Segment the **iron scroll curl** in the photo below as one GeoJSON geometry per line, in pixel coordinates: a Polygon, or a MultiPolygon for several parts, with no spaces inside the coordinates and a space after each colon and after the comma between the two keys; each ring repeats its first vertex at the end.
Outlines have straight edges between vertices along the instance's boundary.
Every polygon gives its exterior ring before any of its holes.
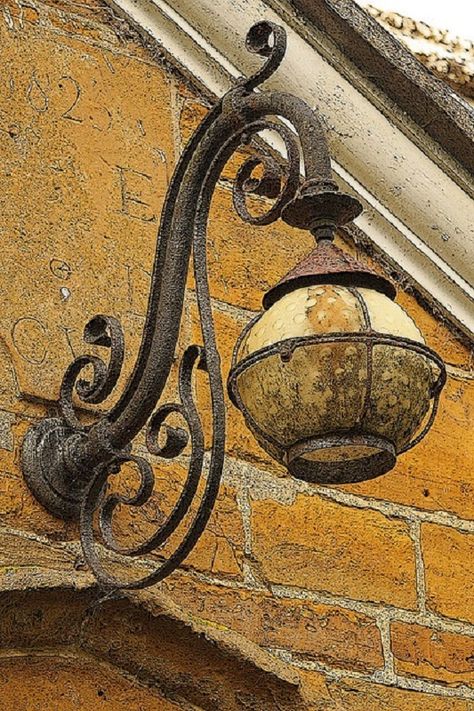
{"type": "MultiPolygon", "coordinates": [[[[162,211],[143,337],[133,371],[116,403],[92,425],[84,426],[75,412],[73,392],[82,403],[102,403],[114,391],[122,368],[124,349],[123,333],[116,318],[98,315],[86,325],[84,340],[109,349],[108,365],[99,356],[81,355],[68,367],[61,388],[62,431],[69,441],[61,446],[61,474],[54,482],[56,497],[66,469],[69,475],[85,482],[80,516],[82,545],[86,561],[104,588],[142,588],[162,580],[185,559],[203,532],[216,501],[224,463],[225,431],[224,391],[214,329],[207,270],[206,241],[211,199],[223,168],[234,152],[256,135],[270,128],[278,133],[286,147],[287,159],[285,165],[269,154],[247,160],[238,171],[233,194],[235,208],[242,219],[253,224],[269,224],[279,218],[286,205],[295,198],[300,187],[300,165],[302,156],[306,180],[327,184],[331,179],[331,167],[323,128],[316,114],[298,98],[278,92],[253,91],[279,67],[286,49],[285,29],[266,21],[253,26],[247,36],[246,47],[267,60],[250,78],[242,79],[215,105],[190,139],[179,160],[169,186],[162,211]],[[148,426],[145,443],[149,453],[159,458],[176,459],[190,445],[187,475],[181,492],[169,515],[149,538],[133,547],[123,547],[115,540],[113,518],[120,506],[140,507],[151,501],[155,482],[153,469],[148,460],[131,452],[130,443],[144,426],[148,426]],[[203,475],[205,446],[202,422],[195,402],[193,379],[196,367],[206,370],[211,399],[212,437],[208,469],[201,497],[179,544],[166,560],[138,580],[121,580],[110,573],[96,536],[99,532],[103,548],[123,556],[141,556],[162,547],[188,515],[196,498],[203,475]],[[182,311],[192,246],[196,295],[203,345],[186,348],[179,366],[179,401],[156,407],[172,368],[182,311]],[[107,493],[107,482],[127,463],[133,464],[139,472],[139,485],[131,496],[107,493]],[[253,216],[245,202],[249,192],[271,197],[275,201],[265,215],[253,216]],[[166,423],[172,414],[179,414],[185,427],[171,427],[166,423]],[[86,366],[93,371],[89,382],[81,376],[86,366]],[[252,177],[261,165],[264,173],[258,178],[252,177]],[[160,445],[159,433],[165,433],[166,441],[160,445]],[[97,515],[99,524],[97,532],[93,523],[97,515]]],[[[28,475],[28,484],[34,488],[34,475],[28,475]]],[[[31,470],[31,457],[23,457],[31,470]]]]}

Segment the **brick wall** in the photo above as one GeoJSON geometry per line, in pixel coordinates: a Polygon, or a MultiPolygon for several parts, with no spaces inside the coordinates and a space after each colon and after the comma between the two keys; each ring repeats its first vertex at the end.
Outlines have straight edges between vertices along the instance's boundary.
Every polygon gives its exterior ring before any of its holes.
{"type": "MultiPolygon", "coordinates": [[[[419,304],[408,286],[397,297],[448,364],[448,381],[432,433],[416,448],[402,457],[394,471],[380,479],[352,486],[316,487],[293,481],[258,446],[228,402],[227,457],[223,487],[207,530],[181,569],[156,588],[206,628],[235,631],[297,671],[309,708],[474,711],[474,436],[474,371],[471,349],[440,319],[419,304]]],[[[86,351],[80,337],[85,323],[95,312],[119,316],[128,342],[122,385],[137,352],[144,316],[159,213],[173,166],[191,132],[206,112],[205,102],[155,50],[146,47],[109,8],[95,0],[81,2],[4,0],[0,9],[0,44],[3,70],[0,85],[1,186],[0,195],[3,261],[0,325],[0,589],[50,587],[65,571],[84,568],[77,550],[78,528],[49,516],[29,494],[19,469],[18,454],[22,438],[31,422],[53,412],[63,371],[73,356],[86,351]]],[[[311,248],[311,238],[280,223],[259,229],[242,223],[232,209],[230,181],[239,162],[235,157],[225,170],[214,197],[209,234],[209,274],[223,374],[227,375],[233,345],[244,324],[260,306],[262,294],[311,248]]],[[[162,512],[170,509],[186,474],[186,455],[176,464],[154,462],[158,491],[143,515],[131,512],[120,515],[117,530],[124,540],[149,534],[162,512]]],[[[179,348],[200,339],[193,283],[190,277],[179,348]]],[[[26,681],[23,665],[6,662],[2,667],[14,689],[26,681]]],[[[198,403],[209,426],[209,398],[204,374],[197,375],[198,403]]],[[[58,685],[71,688],[71,673],[65,666],[57,669],[58,685]]],[[[162,708],[133,694],[132,708],[162,708]]],[[[117,485],[132,488],[134,472],[123,471],[117,485]]],[[[345,248],[366,259],[360,248],[345,239],[345,248]]],[[[166,395],[173,396],[176,376],[174,372],[166,395]]],[[[143,438],[138,438],[137,451],[144,453],[143,438]]]]}

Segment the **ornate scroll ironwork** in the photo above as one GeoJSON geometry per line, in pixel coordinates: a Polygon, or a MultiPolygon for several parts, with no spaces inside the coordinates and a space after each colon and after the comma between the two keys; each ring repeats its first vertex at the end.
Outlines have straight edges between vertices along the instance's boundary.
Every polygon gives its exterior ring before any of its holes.
{"type": "Polygon", "coordinates": [[[25,477],[33,493],[54,515],[80,518],[82,543],[85,557],[101,585],[108,587],[140,588],[158,582],[175,569],[191,551],[206,525],[216,499],[224,461],[225,413],[219,356],[216,347],[207,276],[206,231],[212,195],[224,165],[239,146],[248,142],[251,136],[271,127],[282,138],[289,156],[285,166],[269,155],[263,161],[264,173],[259,179],[252,177],[260,161],[251,157],[239,170],[234,189],[234,205],[242,219],[255,224],[268,224],[281,216],[282,211],[291,201],[295,212],[300,191],[300,152],[304,163],[306,184],[333,197],[338,191],[331,179],[331,167],[323,129],[315,113],[302,101],[285,93],[253,91],[278,68],[286,50],[285,30],[269,22],[260,22],[249,30],[246,48],[267,59],[261,68],[249,78],[241,79],[212,109],[192,137],[181,156],[170,183],[162,213],[144,331],[136,363],[123,392],[113,407],[93,424],[84,425],[75,412],[73,392],[80,403],[102,403],[116,387],[123,360],[124,348],[122,331],[116,318],[97,315],[85,326],[84,341],[110,349],[108,364],[96,356],[80,356],[68,367],[61,388],[60,405],[62,418],[50,418],[31,428],[25,437],[22,456],[25,477]],[[131,452],[130,442],[148,422],[146,445],[150,454],[170,459],[182,454],[189,440],[191,448],[187,477],[183,489],[169,516],[148,540],[131,548],[122,548],[115,540],[112,522],[118,506],[142,506],[150,501],[154,485],[153,469],[147,460],[131,452]],[[203,494],[183,538],[169,558],[140,580],[122,581],[107,571],[94,537],[94,515],[98,516],[98,527],[104,548],[127,557],[145,554],[163,545],[190,511],[202,475],[205,449],[202,423],[193,398],[192,375],[196,366],[207,371],[212,403],[212,441],[208,471],[203,494]],[[172,367],[181,317],[191,247],[203,346],[190,346],[182,357],[179,373],[179,402],[163,404],[155,411],[172,367]],[[127,462],[137,467],[141,481],[135,493],[129,496],[107,493],[107,482],[127,462]],[[267,214],[253,217],[244,202],[248,191],[276,198],[267,214]],[[167,426],[167,419],[174,413],[180,415],[187,428],[167,426]],[[80,376],[86,367],[93,372],[90,381],[80,376]],[[295,131],[271,117],[281,117],[291,124],[295,131]],[[167,441],[159,445],[159,433],[165,432],[167,441]]]}

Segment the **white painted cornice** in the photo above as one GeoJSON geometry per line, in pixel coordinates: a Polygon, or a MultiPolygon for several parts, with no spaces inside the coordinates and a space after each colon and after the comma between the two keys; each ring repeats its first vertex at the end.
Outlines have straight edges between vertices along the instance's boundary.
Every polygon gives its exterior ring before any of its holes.
{"type": "Polygon", "coordinates": [[[407,273],[424,295],[434,300],[455,324],[470,335],[474,335],[474,241],[473,200],[474,184],[470,175],[447,153],[341,54],[323,34],[308,26],[281,0],[150,0],[107,0],[138,28],[156,41],[190,78],[217,97],[230,88],[234,78],[254,71],[260,60],[245,50],[245,34],[254,22],[265,18],[284,25],[288,35],[288,50],[282,65],[265,85],[269,88],[296,94],[318,110],[327,129],[334,170],[341,188],[356,195],[363,203],[365,211],[356,221],[357,226],[394,262],[407,273]]]}

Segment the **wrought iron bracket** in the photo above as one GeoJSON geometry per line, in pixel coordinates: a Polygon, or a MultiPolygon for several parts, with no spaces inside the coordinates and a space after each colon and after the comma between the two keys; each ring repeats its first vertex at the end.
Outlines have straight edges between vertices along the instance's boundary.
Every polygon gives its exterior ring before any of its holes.
{"type": "Polygon", "coordinates": [[[362,210],[356,199],[340,194],[332,180],[330,160],[323,128],[315,112],[297,97],[277,92],[255,91],[279,66],[286,50],[285,30],[269,22],[261,22],[251,27],[246,40],[247,49],[265,58],[263,66],[251,77],[241,79],[212,109],[191,138],[178,163],[168,189],[161,217],[145,326],[136,363],[125,388],[108,413],[101,415],[94,424],[85,426],[76,413],[75,403],[100,404],[114,391],[123,364],[124,342],[121,326],[115,318],[102,315],[94,317],[85,328],[84,341],[107,348],[110,356],[106,360],[90,355],[79,356],[66,370],[60,392],[61,418],[49,418],[32,427],[25,436],[22,453],[23,472],[29,487],[41,504],[57,517],[80,519],[84,556],[102,586],[136,588],[148,586],[164,578],[184,560],[205,528],[216,499],[224,461],[225,412],[219,360],[214,333],[206,265],[206,231],[212,195],[224,165],[239,146],[269,127],[280,135],[287,149],[286,165],[271,156],[249,159],[238,172],[234,187],[234,206],[242,219],[253,224],[266,225],[281,217],[291,224],[310,229],[317,238],[326,238],[336,225],[349,221],[362,210]],[[191,451],[186,482],[170,514],[149,539],[131,548],[120,547],[114,536],[112,520],[119,506],[141,506],[150,500],[155,478],[149,460],[131,453],[130,443],[145,425],[147,450],[155,456],[170,459],[182,453],[189,442],[191,451]],[[182,523],[196,496],[203,470],[204,442],[202,423],[194,401],[192,380],[195,366],[207,371],[212,404],[212,447],[203,493],[179,545],[165,562],[139,580],[119,580],[107,568],[94,537],[94,520],[98,520],[98,531],[105,549],[128,557],[145,554],[162,546],[182,523]],[[179,402],[157,406],[172,367],[181,319],[191,247],[203,346],[190,345],[181,359],[179,376],[179,402]],[[137,492],[130,496],[108,493],[107,481],[126,461],[137,467],[141,479],[137,492]],[[245,201],[249,191],[274,198],[271,208],[263,215],[252,215],[245,201]],[[179,414],[187,427],[170,427],[165,422],[172,413],[179,414]],[[263,162],[264,172],[260,180],[252,177],[258,164],[263,162]],[[93,374],[90,381],[81,376],[86,366],[93,374]],[[304,164],[304,180],[300,173],[301,156],[304,164]],[[165,443],[160,445],[160,433],[165,435],[165,443]]]}

